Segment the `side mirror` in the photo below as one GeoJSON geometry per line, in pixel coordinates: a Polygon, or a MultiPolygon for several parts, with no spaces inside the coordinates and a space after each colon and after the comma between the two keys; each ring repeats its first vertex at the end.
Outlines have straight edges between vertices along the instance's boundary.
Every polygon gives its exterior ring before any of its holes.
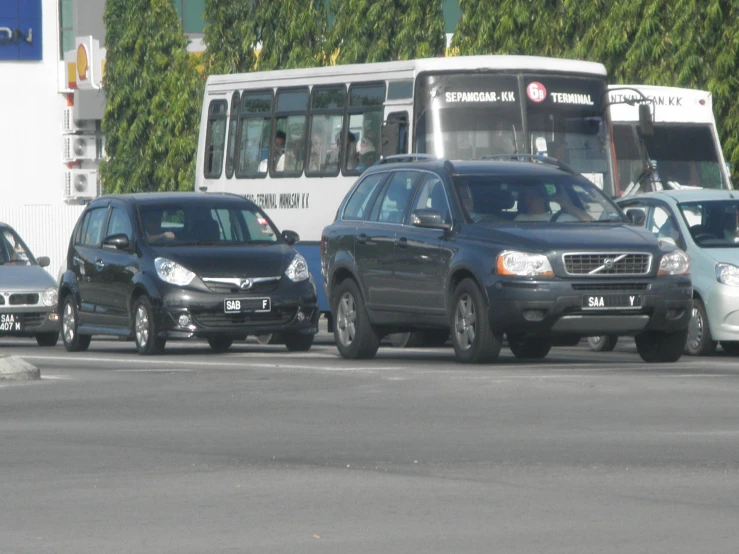
{"type": "Polygon", "coordinates": [[[46,256],[41,256],[36,259],[37,262],[40,267],[46,267],[50,265],[50,258],[46,256]]]}
{"type": "Polygon", "coordinates": [[[290,245],[296,244],[300,239],[299,235],[295,231],[289,230],[282,231],[282,236],[286,242],[290,245]]]}
{"type": "Polygon", "coordinates": [[[627,216],[633,225],[640,226],[644,226],[646,218],[646,215],[644,211],[639,209],[629,209],[625,212],[627,216]]]}
{"type": "Polygon", "coordinates": [[[430,228],[448,230],[452,226],[444,221],[440,212],[436,210],[428,208],[425,208],[414,211],[411,215],[411,219],[410,221],[413,226],[424,228],[430,228]]]}
{"type": "Polygon", "coordinates": [[[123,233],[119,233],[117,234],[111,235],[104,238],[102,243],[103,247],[111,248],[116,249],[127,249],[130,245],[130,241],[127,235],[123,233]]]}
{"type": "Polygon", "coordinates": [[[639,113],[639,124],[641,132],[643,136],[653,136],[654,132],[654,128],[651,109],[649,104],[644,103],[640,103],[638,107],[639,113]]]}
{"type": "Polygon", "coordinates": [[[401,122],[394,119],[383,122],[381,130],[381,154],[383,158],[385,158],[399,153],[400,126],[401,122]]]}

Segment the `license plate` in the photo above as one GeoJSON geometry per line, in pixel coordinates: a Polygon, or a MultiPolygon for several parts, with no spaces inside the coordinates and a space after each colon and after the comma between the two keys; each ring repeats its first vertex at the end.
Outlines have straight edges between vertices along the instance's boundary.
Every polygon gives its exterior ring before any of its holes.
{"type": "Polygon", "coordinates": [[[642,305],[642,295],[634,294],[622,294],[618,295],[583,295],[582,300],[582,305],[583,309],[629,309],[640,308],[642,305]]]}
{"type": "Polygon", "coordinates": [[[224,312],[229,313],[267,312],[271,311],[271,298],[232,298],[224,300],[224,312]]]}
{"type": "Polygon", "coordinates": [[[21,319],[21,316],[13,314],[0,314],[0,333],[6,333],[22,331],[23,329],[23,323],[21,319]]]}

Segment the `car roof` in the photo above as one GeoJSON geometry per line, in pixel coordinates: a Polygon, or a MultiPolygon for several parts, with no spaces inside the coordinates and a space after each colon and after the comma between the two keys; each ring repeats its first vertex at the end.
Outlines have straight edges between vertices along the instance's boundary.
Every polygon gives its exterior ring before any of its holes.
{"type": "Polygon", "coordinates": [[[530,175],[551,176],[574,175],[568,171],[550,163],[539,162],[533,159],[517,160],[504,159],[462,160],[430,159],[430,156],[421,158],[416,161],[395,161],[391,163],[379,163],[370,167],[367,172],[407,169],[437,170],[444,168],[452,175],[488,175],[511,176],[523,176],[530,175]]]}
{"type": "Polygon", "coordinates": [[[652,192],[636,195],[623,197],[617,200],[623,202],[639,199],[658,199],[672,201],[677,203],[688,202],[725,200],[739,200],[739,191],[729,190],[705,189],[691,189],[689,190],[671,190],[652,192]]]}
{"type": "Polygon", "coordinates": [[[155,192],[141,193],[119,194],[112,194],[101,196],[94,200],[91,204],[100,204],[114,199],[136,205],[157,204],[169,202],[175,202],[189,204],[198,204],[203,202],[206,198],[209,200],[227,200],[243,202],[250,202],[245,198],[236,194],[220,193],[186,192],[155,192]]]}

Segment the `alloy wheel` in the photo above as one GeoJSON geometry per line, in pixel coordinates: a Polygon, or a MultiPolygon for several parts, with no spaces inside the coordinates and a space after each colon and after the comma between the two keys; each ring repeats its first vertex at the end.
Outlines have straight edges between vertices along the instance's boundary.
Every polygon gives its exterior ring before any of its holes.
{"type": "Polygon", "coordinates": [[[689,331],[688,340],[690,347],[693,351],[697,351],[703,339],[704,325],[702,315],[696,307],[693,307],[692,313],[692,317],[689,324],[689,331]]]}
{"type": "Polygon", "coordinates": [[[76,321],[74,309],[71,302],[65,302],[62,320],[64,339],[67,344],[71,344],[75,337],[76,321]]]}
{"type": "Polygon", "coordinates": [[[463,294],[459,299],[456,308],[454,318],[454,331],[456,335],[457,343],[461,349],[468,350],[474,342],[476,334],[475,325],[476,327],[476,316],[474,302],[469,294],[463,294]]]}
{"type": "Polygon", "coordinates": [[[145,306],[139,305],[136,312],[135,321],[135,331],[137,343],[141,345],[144,345],[148,344],[149,336],[149,318],[145,306]]]}
{"type": "Polygon", "coordinates": [[[356,320],[357,316],[354,298],[348,291],[340,298],[338,306],[337,323],[339,338],[343,345],[347,346],[351,344],[356,334],[356,320]]]}

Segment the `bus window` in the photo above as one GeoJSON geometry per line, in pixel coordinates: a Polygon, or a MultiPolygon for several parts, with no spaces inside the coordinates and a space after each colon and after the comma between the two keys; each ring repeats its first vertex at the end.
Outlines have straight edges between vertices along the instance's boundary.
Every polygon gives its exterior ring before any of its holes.
{"type": "Polygon", "coordinates": [[[236,147],[236,135],[238,127],[238,117],[240,101],[240,96],[238,91],[233,93],[231,104],[231,112],[229,117],[228,140],[228,146],[226,162],[226,177],[230,179],[233,177],[234,171],[234,162],[236,147]]]}
{"type": "Polygon", "coordinates": [[[227,102],[222,100],[215,100],[210,103],[208,120],[207,124],[206,153],[204,168],[204,176],[207,178],[218,178],[221,176],[224,154],[225,137],[227,117],[227,102]]]}
{"type": "Polygon", "coordinates": [[[385,86],[383,82],[379,84],[355,85],[350,86],[349,125],[344,162],[344,173],[355,175],[360,173],[379,159],[381,129],[383,117],[383,109],[385,94],[385,86]]]}
{"type": "Polygon", "coordinates": [[[272,124],[271,116],[272,106],[272,91],[267,91],[243,93],[242,98],[242,106],[239,118],[238,155],[236,161],[236,177],[241,178],[265,177],[267,171],[267,162],[272,124]]]}
{"type": "Polygon", "coordinates": [[[346,90],[344,86],[337,87],[314,87],[311,96],[311,139],[308,145],[308,164],[306,168],[306,175],[320,175],[333,176],[338,175],[341,145],[343,116],[346,100],[346,90]]]}
{"type": "Polygon", "coordinates": [[[277,95],[276,122],[276,128],[275,137],[284,137],[284,152],[275,152],[271,153],[274,166],[271,174],[276,177],[291,176],[299,176],[303,171],[305,156],[305,147],[308,99],[309,94],[307,88],[299,89],[278,89],[277,95]]]}

